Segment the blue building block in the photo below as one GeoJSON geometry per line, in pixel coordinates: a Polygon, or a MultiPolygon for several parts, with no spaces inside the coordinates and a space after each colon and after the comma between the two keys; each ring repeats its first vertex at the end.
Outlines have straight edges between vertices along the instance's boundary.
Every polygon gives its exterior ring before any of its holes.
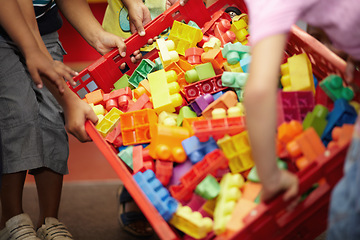
{"type": "Polygon", "coordinates": [[[216,100],[224,94],[224,93],[225,92],[221,91],[213,94],[212,95],[214,99],[214,102],[216,100]]]}
{"type": "Polygon", "coordinates": [[[186,153],[192,164],[195,164],[203,159],[205,155],[209,153],[218,148],[218,146],[215,140],[211,137],[210,137],[208,141],[204,142],[200,142],[198,138],[196,136],[192,136],[192,137],[186,139],[182,141],[182,145],[186,153]]]}
{"type": "Polygon", "coordinates": [[[251,56],[249,56],[240,60],[240,65],[243,70],[244,73],[249,73],[249,67],[251,60],[251,56]]]}
{"type": "Polygon", "coordinates": [[[155,176],[154,172],[151,170],[147,170],[144,172],[138,172],[133,176],[135,180],[139,186],[143,191],[150,201],[158,211],[163,218],[167,221],[171,219],[173,215],[176,211],[178,206],[178,202],[172,197],[171,197],[169,192],[161,183],[155,176]]]}
{"type": "Polygon", "coordinates": [[[349,124],[354,124],[356,120],[357,116],[357,114],[355,108],[348,103],[345,99],[339,99],[334,102],[334,107],[332,111],[328,114],[327,118],[328,122],[321,137],[322,140],[325,146],[332,140],[332,136],[331,135],[333,128],[337,126],[341,126],[346,123],[349,124]]]}

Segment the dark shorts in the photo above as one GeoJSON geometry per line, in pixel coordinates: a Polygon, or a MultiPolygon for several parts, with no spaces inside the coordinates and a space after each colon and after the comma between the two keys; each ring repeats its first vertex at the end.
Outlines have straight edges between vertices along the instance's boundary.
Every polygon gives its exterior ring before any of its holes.
{"type": "MultiPolygon", "coordinates": [[[[45,87],[42,89],[37,89],[26,69],[24,58],[22,56],[11,40],[0,37],[0,130],[2,154],[2,169],[3,173],[13,173],[25,170],[32,170],[43,167],[47,167],[60,174],[68,174],[67,161],[69,152],[68,141],[68,137],[64,127],[64,118],[62,110],[60,106],[52,95],[45,87]]],[[[42,36],[48,50],[54,59],[62,62],[65,53],[58,38],[57,32],[42,36]]]]}

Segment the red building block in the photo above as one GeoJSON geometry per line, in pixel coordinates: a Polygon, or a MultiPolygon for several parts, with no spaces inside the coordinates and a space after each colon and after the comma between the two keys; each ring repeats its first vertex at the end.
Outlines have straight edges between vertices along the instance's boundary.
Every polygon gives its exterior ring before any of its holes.
{"type": "Polygon", "coordinates": [[[215,77],[199,81],[188,85],[184,87],[184,92],[186,100],[190,102],[200,96],[208,93],[211,94],[221,91],[227,88],[222,86],[221,75],[220,75],[215,76],[215,77]]]}
{"type": "Polygon", "coordinates": [[[169,183],[172,176],[173,170],[173,162],[168,161],[156,160],[155,163],[155,172],[157,179],[164,185],[162,186],[167,186],[169,183]]]}
{"type": "Polygon", "coordinates": [[[201,48],[193,47],[192,48],[188,48],[185,52],[185,56],[187,60],[190,64],[201,64],[202,62],[201,57],[203,52],[205,51],[201,48]]]}
{"type": "Polygon", "coordinates": [[[180,178],[180,184],[171,186],[169,190],[172,196],[176,199],[180,201],[186,201],[190,200],[194,190],[199,183],[209,174],[211,174],[215,176],[218,169],[222,169],[227,168],[228,164],[228,160],[225,156],[221,150],[217,149],[205,155],[204,159],[194,165],[192,169],[180,178]]]}
{"type": "Polygon", "coordinates": [[[217,140],[223,137],[227,134],[231,136],[235,135],[245,130],[245,119],[242,115],[238,117],[231,117],[219,119],[208,119],[196,121],[193,122],[193,127],[194,135],[198,138],[200,142],[204,142],[209,140],[210,136],[217,140]]]}
{"type": "Polygon", "coordinates": [[[144,148],[140,145],[133,147],[133,174],[134,174],[140,171],[140,172],[144,172],[149,169],[151,169],[152,171],[156,170],[154,168],[154,162],[152,158],[150,157],[148,149],[142,149],[144,148]]]}

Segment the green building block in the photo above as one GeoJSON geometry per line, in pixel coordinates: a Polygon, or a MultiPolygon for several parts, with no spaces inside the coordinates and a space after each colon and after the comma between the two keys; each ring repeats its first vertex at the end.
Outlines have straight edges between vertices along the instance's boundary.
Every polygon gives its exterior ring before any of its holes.
{"type": "MultiPolygon", "coordinates": [[[[254,166],[250,171],[247,177],[247,179],[253,182],[258,182],[256,183],[260,182],[260,180],[257,173],[256,166],[254,166]]],[[[287,169],[287,163],[282,160],[278,158],[277,161],[277,166],[281,169],[287,169]]]]}
{"type": "Polygon", "coordinates": [[[230,72],[227,71],[223,72],[223,73],[221,77],[222,85],[223,86],[228,87],[239,88],[243,88],[245,85],[247,81],[249,75],[248,73],[238,72],[230,72]]]}
{"type": "Polygon", "coordinates": [[[148,59],[142,59],[142,60],[129,79],[129,83],[136,88],[137,88],[140,82],[146,78],[147,78],[147,75],[152,72],[155,67],[155,63],[148,59]]]}
{"type": "Polygon", "coordinates": [[[222,54],[224,58],[226,58],[228,63],[232,65],[237,63],[242,59],[249,56],[250,50],[250,46],[243,45],[239,42],[238,42],[234,44],[233,43],[229,43],[225,44],[223,49],[222,50],[222,54]]]}
{"type": "Polygon", "coordinates": [[[216,179],[212,175],[208,175],[205,179],[198,184],[195,190],[195,193],[200,196],[207,200],[209,200],[213,199],[218,196],[218,195],[220,191],[220,185],[216,179]]]}
{"type": "Polygon", "coordinates": [[[130,77],[129,75],[125,74],[118,80],[118,81],[114,83],[114,86],[115,90],[121,89],[127,87],[131,86],[130,85],[128,81],[130,77]]]}
{"type": "Polygon", "coordinates": [[[128,147],[119,152],[117,155],[121,160],[127,164],[127,166],[129,166],[132,170],[133,168],[133,146],[128,146],[128,147]]]}
{"type": "Polygon", "coordinates": [[[304,130],[308,129],[309,127],[313,127],[317,134],[321,137],[325,128],[327,124],[327,119],[326,119],[329,110],[325,106],[318,104],[316,104],[312,112],[308,112],[304,119],[302,124],[304,130]]]}
{"type": "Polygon", "coordinates": [[[185,106],[181,108],[179,112],[178,116],[176,120],[177,124],[177,126],[181,126],[184,118],[193,118],[197,117],[197,115],[194,111],[193,112],[189,106],[185,106]]]}
{"type": "Polygon", "coordinates": [[[353,90],[348,87],[343,86],[343,80],[340,76],[336,75],[329,75],[329,76],[322,80],[319,84],[320,86],[329,97],[334,101],[338,99],[342,98],[348,101],[352,100],[354,96],[354,94],[353,90]]]}
{"type": "Polygon", "coordinates": [[[211,63],[212,62],[207,62],[209,63],[206,63],[195,66],[195,68],[187,71],[185,73],[185,80],[189,83],[193,83],[202,80],[214,77],[216,76],[215,72],[211,63]]]}

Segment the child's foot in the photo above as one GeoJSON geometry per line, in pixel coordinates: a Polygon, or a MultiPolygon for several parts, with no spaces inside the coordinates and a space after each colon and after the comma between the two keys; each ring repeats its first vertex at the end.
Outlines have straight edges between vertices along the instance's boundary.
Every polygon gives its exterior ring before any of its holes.
{"type": "MultiPolygon", "coordinates": [[[[126,232],[128,232],[133,235],[141,237],[146,237],[151,236],[155,233],[150,224],[142,213],[138,206],[136,204],[131,197],[124,197],[123,190],[124,192],[124,186],[120,186],[118,193],[118,199],[120,204],[119,206],[118,219],[120,224],[126,232]]],[[[128,193],[124,194],[127,195],[128,193]]]]}
{"type": "Polygon", "coordinates": [[[40,239],[45,240],[68,240],[73,239],[72,235],[70,233],[67,229],[65,225],[57,220],[56,218],[48,217],[45,220],[45,224],[42,225],[37,231],[37,235],[40,239]]]}
{"type": "Polygon", "coordinates": [[[0,233],[0,238],[1,240],[5,239],[10,240],[39,240],[39,238],[37,238],[36,233],[34,229],[33,224],[30,218],[27,214],[23,213],[13,217],[6,222],[6,226],[0,233]]]}

